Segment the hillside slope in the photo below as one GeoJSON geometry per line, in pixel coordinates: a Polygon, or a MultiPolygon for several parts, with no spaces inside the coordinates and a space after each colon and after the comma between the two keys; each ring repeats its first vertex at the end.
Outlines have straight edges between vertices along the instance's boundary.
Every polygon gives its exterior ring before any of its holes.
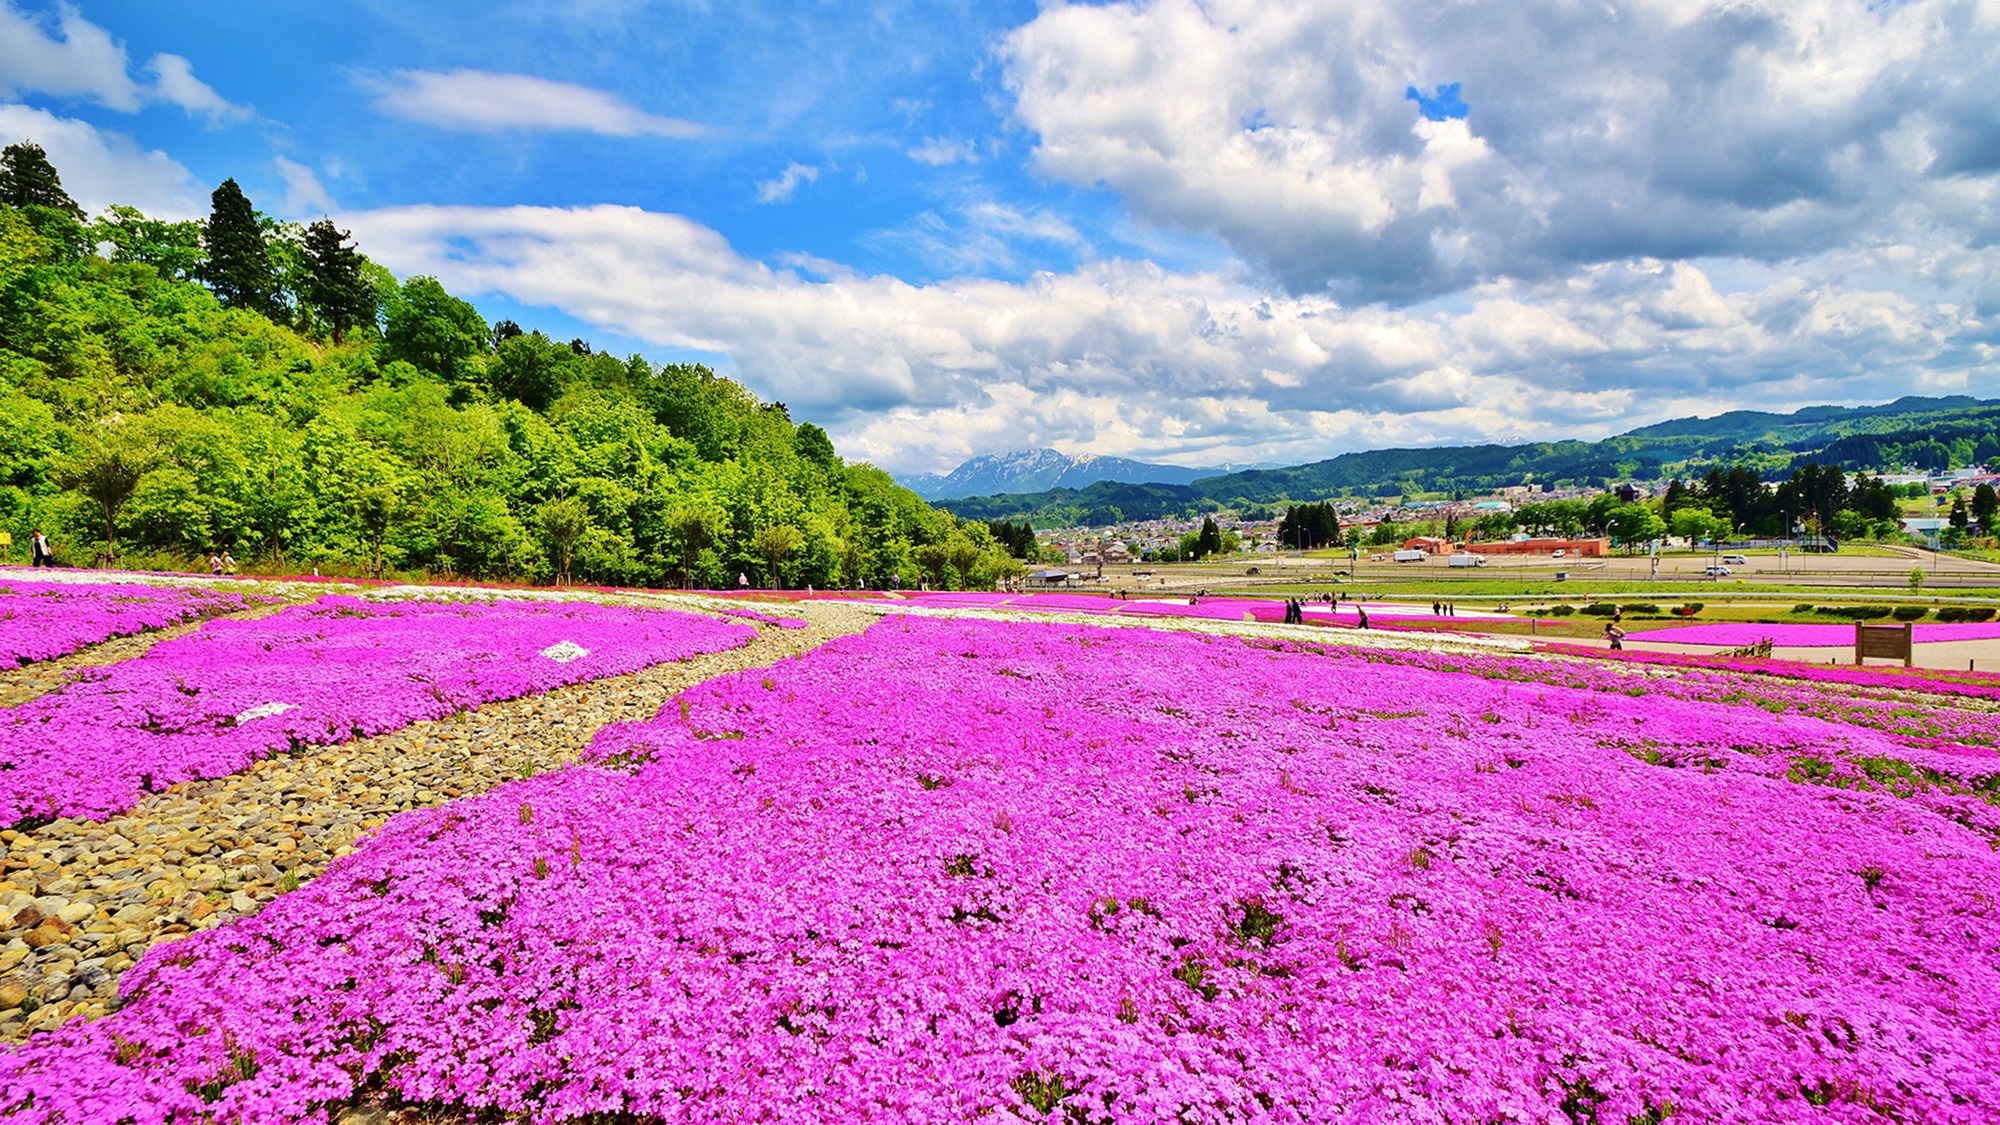
{"type": "Polygon", "coordinates": [[[633,585],[852,584],[928,572],[936,583],[990,584],[992,570],[1012,565],[982,526],[960,524],[870,466],[843,464],[824,431],[701,366],[652,364],[487,321],[428,277],[398,281],[365,261],[329,223],[306,232],[257,217],[237,191],[252,251],[233,266],[206,252],[213,235],[201,223],[159,223],[127,208],[88,221],[71,205],[0,206],[0,530],[11,532],[19,562],[31,529],[45,528],[62,563],[87,566],[115,554],[125,566],[204,569],[210,552],[227,551],[262,570],[444,573],[633,585]],[[342,291],[320,273],[325,260],[349,283],[342,291]]]}

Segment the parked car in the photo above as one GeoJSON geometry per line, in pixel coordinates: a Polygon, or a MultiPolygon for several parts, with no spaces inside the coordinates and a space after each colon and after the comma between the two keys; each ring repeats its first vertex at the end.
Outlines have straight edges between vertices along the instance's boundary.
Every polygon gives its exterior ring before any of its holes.
{"type": "Polygon", "coordinates": [[[1732,575],[1731,569],[1727,565],[1712,564],[1704,567],[1704,576],[1719,578],[1732,575]]]}
{"type": "Polygon", "coordinates": [[[1721,561],[1725,564],[1733,566],[1749,566],[1749,560],[1746,556],[1739,554],[1724,555],[1721,561]]]}
{"type": "Polygon", "coordinates": [[[1564,558],[1566,554],[1566,549],[1555,549],[1552,554],[1551,558],[1564,558]]]}

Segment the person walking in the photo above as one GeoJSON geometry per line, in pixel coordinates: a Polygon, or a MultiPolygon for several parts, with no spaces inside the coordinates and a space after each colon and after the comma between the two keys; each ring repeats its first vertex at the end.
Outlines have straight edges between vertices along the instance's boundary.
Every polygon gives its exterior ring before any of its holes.
{"type": "Polygon", "coordinates": [[[208,561],[213,576],[220,576],[224,573],[222,560],[218,554],[212,551],[208,561]]]}
{"type": "Polygon", "coordinates": [[[1358,628],[1365,630],[1371,628],[1368,616],[1364,608],[1358,608],[1358,628]]]}
{"type": "Polygon", "coordinates": [[[221,558],[221,562],[223,569],[223,573],[230,575],[235,575],[238,570],[238,565],[236,561],[226,548],[222,553],[221,558]]]}
{"type": "Polygon", "coordinates": [[[53,559],[52,550],[42,529],[36,528],[31,535],[31,561],[33,567],[53,567],[53,559]]]}
{"type": "Polygon", "coordinates": [[[1609,643],[1609,648],[1613,651],[1622,651],[1622,641],[1626,634],[1619,626],[1607,621],[1604,632],[1604,636],[1609,643]]]}

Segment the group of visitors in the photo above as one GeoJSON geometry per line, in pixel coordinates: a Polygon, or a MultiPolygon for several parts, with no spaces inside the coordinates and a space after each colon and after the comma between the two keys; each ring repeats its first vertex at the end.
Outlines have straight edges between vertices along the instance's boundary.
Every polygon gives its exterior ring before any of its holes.
{"type": "MultiPolygon", "coordinates": [[[[1307,598],[1287,598],[1285,604],[1284,624],[1305,624],[1304,609],[1307,598]]],[[[1312,597],[1312,601],[1333,605],[1350,599],[1343,593],[1337,596],[1330,593],[1324,593],[1312,597]]],[[[1365,608],[1357,604],[1357,628],[1366,629],[1372,628],[1365,608]]]]}
{"type": "Polygon", "coordinates": [[[1432,604],[1432,611],[1434,616],[1456,617],[1455,603],[1434,600],[1432,604]]]}
{"type": "MultiPolygon", "coordinates": [[[[30,561],[32,567],[56,567],[53,549],[44,531],[38,527],[32,533],[30,539],[30,561]]],[[[211,574],[215,576],[233,575],[238,574],[239,564],[227,549],[217,549],[211,551],[207,561],[211,574]]]]}

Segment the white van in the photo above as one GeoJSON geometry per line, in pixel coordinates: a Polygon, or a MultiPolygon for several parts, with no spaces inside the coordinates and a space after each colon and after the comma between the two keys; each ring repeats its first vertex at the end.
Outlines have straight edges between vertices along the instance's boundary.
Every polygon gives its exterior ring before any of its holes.
{"type": "Polygon", "coordinates": [[[1393,553],[1393,560],[1398,563],[1405,562],[1418,562],[1425,561],[1428,557],[1427,553],[1420,549],[1399,549],[1393,553]]]}
{"type": "Polygon", "coordinates": [[[1453,568],[1464,568],[1483,567],[1486,563],[1486,556],[1468,553],[1452,555],[1448,565],[1453,568]]]}

